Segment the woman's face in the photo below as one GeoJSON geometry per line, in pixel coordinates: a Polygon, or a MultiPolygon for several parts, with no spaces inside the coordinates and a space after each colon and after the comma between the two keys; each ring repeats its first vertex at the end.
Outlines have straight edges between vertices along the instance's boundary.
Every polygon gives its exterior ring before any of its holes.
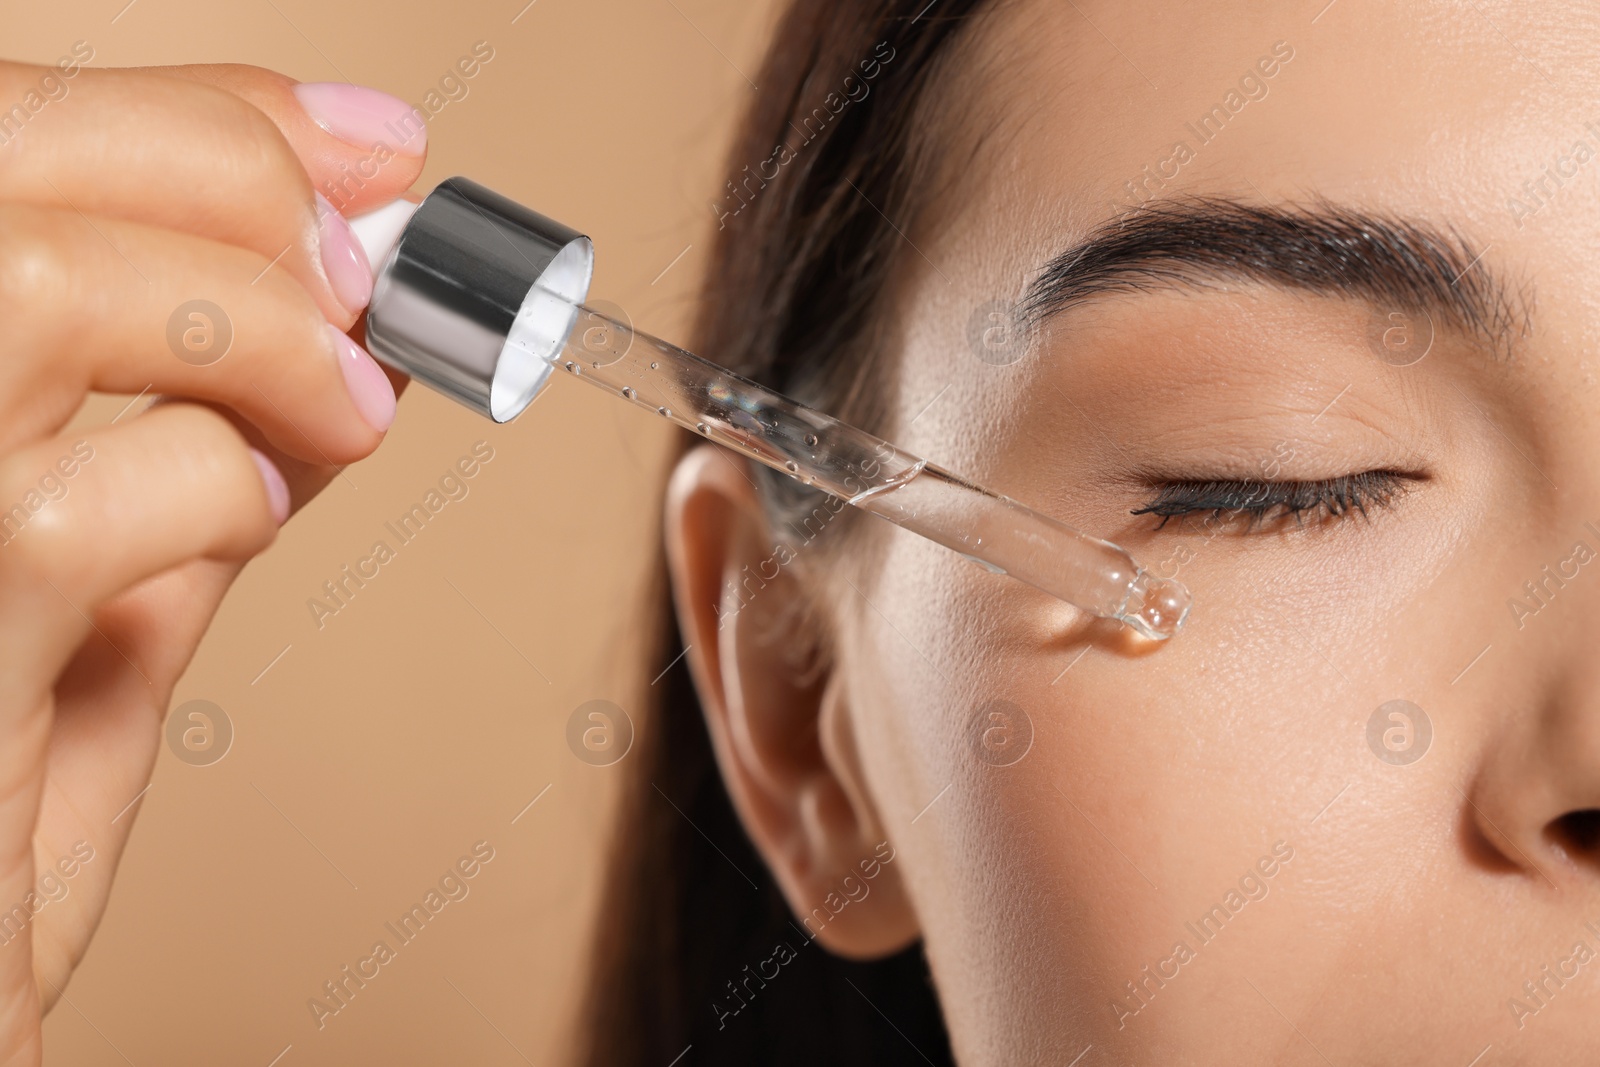
{"type": "Polygon", "coordinates": [[[1167,645],[1141,645],[955,553],[875,523],[873,563],[834,601],[836,675],[868,792],[924,940],[957,1050],[964,1063],[1595,1063],[1600,1031],[1600,15],[1588,4],[1028,2],[1010,5],[967,41],[958,84],[935,107],[948,181],[908,237],[905,280],[894,309],[904,341],[892,440],[922,455],[1126,547],[1143,565],[1180,579],[1195,596],[1185,629],[1167,645]],[[1160,520],[1131,513],[1162,498],[1166,483],[1333,480],[1381,472],[1357,486],[1362,509],[1206,523],[1217,500],[1240,502],[1249,487],[1166,490],[1200,511],[1160,520]],[[1057,256],[1063,277],[1127,277],[1159,246],[1186,282],[1066,300],[1030,344],[1006,337],[1006,309],[1057,256]],[[1113,226],[1147,199],[1176,208],[1116,243],[1113,226]]]}

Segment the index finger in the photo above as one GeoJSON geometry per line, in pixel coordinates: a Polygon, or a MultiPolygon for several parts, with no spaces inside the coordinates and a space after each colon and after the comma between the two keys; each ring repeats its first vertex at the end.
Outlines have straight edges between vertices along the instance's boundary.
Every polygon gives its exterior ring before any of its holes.
{"type": "Polygon", "coordinates": [[[105,217],[158,226],[250,249],[296,279],[317,301],[329,321],[348,328],[370,296],[370,268],[339,213],[395,198],[420,175],[426,141],[416,114],[400,99],[354,86],[299,86],[284,75],[252,67],[80,69],[66,82],[67,72],[0,62],[0,88],[12,93],[47,78],[61,90],[20,136],[0,144],[0,198],[53,207],[66,206],[87,217],[105,217]],[[337,197],[313,197],[317,187],[325,187],[337,197]]]}
{"type": "Polygon", "coordinates": [[[277,72],[235,63],[148,68],[153,72],[215,86],[243,99],[271,118],[294,150],[316,190],[345,216],[362,213],[399,197],[419,178],[427,150],[427,131],[422,112],[399,98],[378,90],[341,82],[299,83],[277,72]]]}

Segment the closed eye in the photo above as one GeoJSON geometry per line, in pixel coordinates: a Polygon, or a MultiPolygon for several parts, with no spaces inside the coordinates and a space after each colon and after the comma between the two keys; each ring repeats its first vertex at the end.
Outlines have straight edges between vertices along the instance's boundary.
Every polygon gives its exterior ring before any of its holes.
{"type": "Polygon", "coordinates": [[[1297,527],[1305,526],[1308,518],[1314,522],[1339,521],[1357,514],[1370,519],[1368,509],[1388,507],[1396,496],[1426,476],[1389,469],[1381,469],[1311,481],[1223,480],[1181,480],[1164,482],[1155,498],[1131,513],[1135,515],[1150,514],[1161,517],[1156,529],[1163,529],[1169,520],[1200,516],[1207,528],[1236,519],[1244,520],[1244,532],[1280,524],[1292,516],[1297,527]]]}

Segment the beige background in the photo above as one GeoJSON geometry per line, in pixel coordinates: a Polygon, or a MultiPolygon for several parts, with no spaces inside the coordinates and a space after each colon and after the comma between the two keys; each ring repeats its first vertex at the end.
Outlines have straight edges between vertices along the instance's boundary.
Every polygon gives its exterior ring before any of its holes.
{"type": "MultiPolygon", "coordinates": [[[[46,1024],[49,1065],[547,1064],[564,1062],[599,872],[597,847],[624,763],[605,769],[582,764],[566,747],[565,722],[576,705],[598,696],[639,708],[641,579],[652,563],[665,428],[575,381],[560,379],[517,424],[499,428],[420,388],[407,392],[387,444],[303,512],[234,588],[175,698],[213,700],[235,724],[234,746],[214,766],[190,767],[164,749],[148,791],[126,817],[138,818],[108,914],[86,961],[46,1024]],[[483,438],[496,456],[435,521],[319,632],[305,603],[483,438]],[[488,839],[496,858],[320,1032],[306,1003],[344,964],[354,964],[473,842],[488,839]]],[[[681,338],[704,254],[731,124],[747,100],[774,6],[767,0],[537,0],[518,15],[523,0],[381,3],[298,0],[106,0],[60,5],[4,3],[7,58],[52,62],[81,38],[96,48],[95,66],[231,61],[268,65],[302,80],[353,80],[418,101],[476,41],[488,41],[496,56],[432,122],[425,188],[461,172],[592,234],[599,254],[595,293],[623,304],[643,328],[681,338]]],[[[108,421],[124,401],[95,400],[84,417],[108,421]]]]}

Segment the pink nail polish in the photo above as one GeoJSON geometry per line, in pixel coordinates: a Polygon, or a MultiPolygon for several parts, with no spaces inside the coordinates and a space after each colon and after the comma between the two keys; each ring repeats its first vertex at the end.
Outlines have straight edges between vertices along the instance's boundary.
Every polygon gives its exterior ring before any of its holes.
{"type": "Polygon", "coordinates": [[[284,477],[275,464],[264,454],[253,448],[249,451],[259,471],[267,492],[270,511],[276,523],[281,526],[288,519],[290,508],[290,492],[284,477]]]}
{"type": "Polygon", "coordinates": [[[350,225],[325,197],[318,193],[316,199],[321,257],[325,272],[336,297],[351,314],[358,314],[370,301],[373,289],[372,271],[366,255],[350,225]]]}
{"type": "Polygon", "coordinates": [[[380,143],[399,155],[422,156],[426,151],[427,131],[422,118],[412,106],[400,99],[376,90],[341,82],[300,83],[292,89],[310,118],[331,135],[365,150],[374,150],[380,143]]]}
{"type": "Polygon", "coordinates": [[[346,335],[330,324],[327,328],[333,340],[334,349],[340,364],[348,391],[357,410],[365,421],[375,430],[381,433],[387,430],[394,420],[397,405],[394,391],[387,377],[374,359],[346,335]]]}

